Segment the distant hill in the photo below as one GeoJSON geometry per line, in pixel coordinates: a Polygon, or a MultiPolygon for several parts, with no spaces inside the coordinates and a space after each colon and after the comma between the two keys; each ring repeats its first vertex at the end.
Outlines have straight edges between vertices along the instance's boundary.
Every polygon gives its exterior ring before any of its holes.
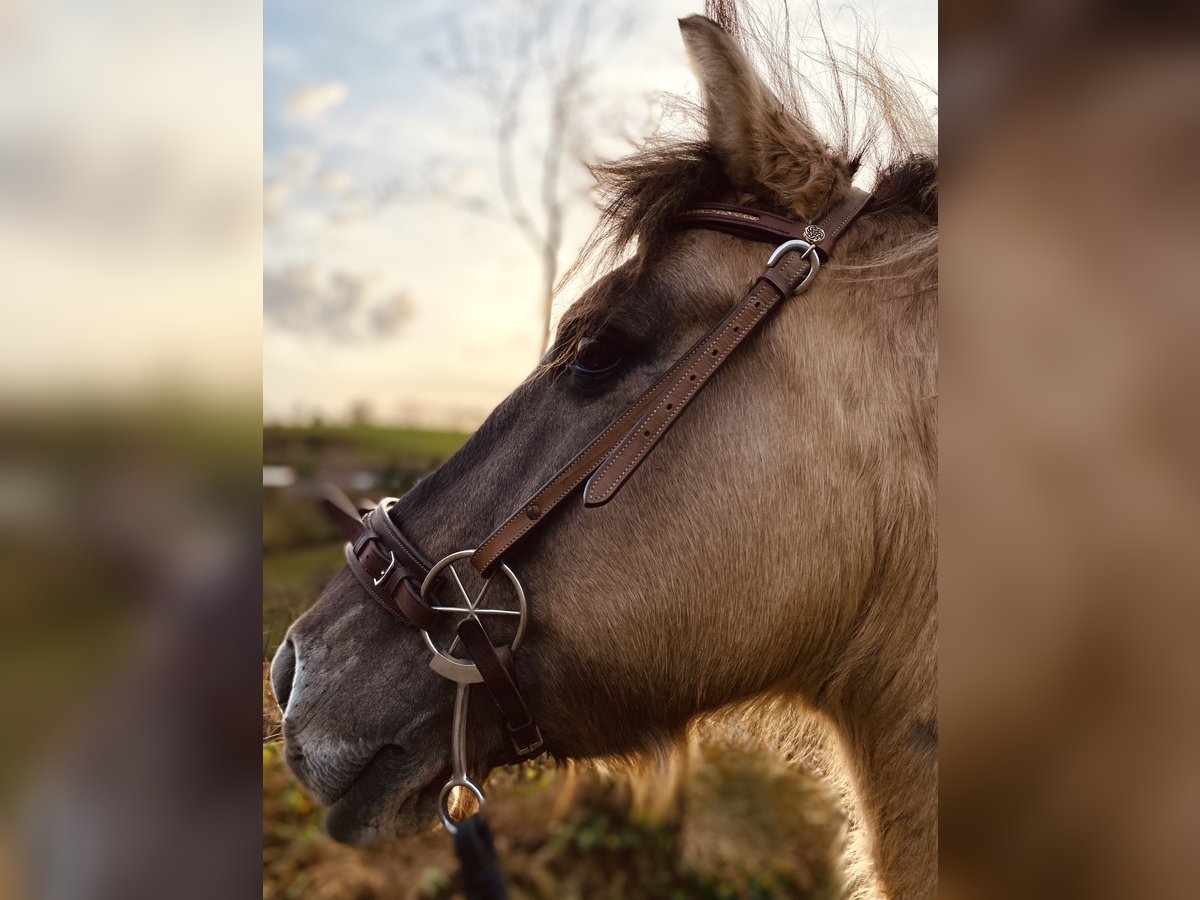
{"type": "Polygon", "coordinates": [[[263,426],[263,464],[303,466],[330,457],[352,458],[362,468],[381,468],[390,466],[428,470],[438,465],[456,451],[468,437],[467,433],[455,431],[430,431],[412,428],[365,425],[342,426],[323,425],[319,426],[263,426]]]}

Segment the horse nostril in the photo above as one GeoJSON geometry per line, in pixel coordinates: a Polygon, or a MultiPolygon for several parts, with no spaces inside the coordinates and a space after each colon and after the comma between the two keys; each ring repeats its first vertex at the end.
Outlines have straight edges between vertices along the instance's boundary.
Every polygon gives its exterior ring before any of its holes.
{"type": "Polygon", "coordinates": [[[270,673],[272,690],[278,705],[282,713],[286,714],[289,698],[292,691],[296,667],[296,654],[293,642],[289,636],[279,648],[272,662],[270,673]]]}

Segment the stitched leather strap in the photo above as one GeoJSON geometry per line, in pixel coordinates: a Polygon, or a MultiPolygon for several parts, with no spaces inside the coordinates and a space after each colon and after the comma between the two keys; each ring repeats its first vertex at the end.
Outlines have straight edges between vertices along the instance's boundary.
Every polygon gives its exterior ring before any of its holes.
{"type": "MultiPolygon", "coordinates": [[[[471,559],[472,564],[486,577],[494,572],[504,554],[540,522],[544,516],[564,500],[590,476],[612,450],[614,436],[618,441],[650,407],[657,396],[661,384],[656,383],[577,455],[546,482],[529,501],[514,513],[485,540],[471,559]]],[[[686,360],[686,356],[673,366],[669,372],[675,372],[686,360]]]]}
{"type": "MultiPolygon", "coordinates": [[[[587,506],[600,505],[610,500],[675,421],[682,410],[745,337],[763,321],[770,310],[787,298],[806,277],[811,265],[800,253],[792,250],[763,272],[748,293],[644,394],[512,514],[480,546],[470,561],[484,577],[491,574],[504,556],[538,527],[578,486],[588,480],[584,501],[587,506]]],[[[788,240],[806,240],[824,257],[832,250],[835,242],[866,205],[872,195],[855,189],[814,227],[756,209],[722,204],[710,204],[685,211],[678,216],[678,226],[716,229],[754,240],[776,244],[788,240]]]]}
{"type": "MultiPolygon", "coordinates": [[[[430,608],[420,597],[420,588],[431,567],[402,532],[388,512],[396,501],[387,499],[360,516],[356,507],[338,490],[329,488],[324,491],[322,505],[346,536],[345,559],[353,574],[370,596],[393,616],[406,624],[428,631],[441,623],[445,615],[430,608]]],[[[524,756],[535,755],[543,746],[542,736],[519,689],[509,647],[493,646],[478,620],[467,619],[460,623],[457,630],[486,687],[503,714],[509,734],[518,753],[524,756]]]]}
{"type": "Polygon", "coordinates": [[[862,210],[871,197],[869,193],[855,189],[815,226],[752,208],[716,203],[687,209],[677,215],[677,222],[685,227],[700,227],[724,232],[748,239],[781,243],[790,240],[803,239],[816,246],[823,262],[829,258],[837,239],[847,226],[862,210]]]}
{"type": "Polygon", "coordinates": [[[584,492],[584,506],[595,507],[608,502],[645,458],[686,407],[730,355],[782,300],[786,299],[808,274],[812,264],[799,251],[788,252],[759,278],[752,289],[701,342],[696,352],[690,355],[689,364],[670,379],[663,387],[654,404],[613,450],[589,480],[584,492]]]}
{"type": "Polygon", "coordinates": [[[427,630],[438,624],[439,615],[420,599],[419,588],[429,570],[429,565],[401,533],[386,513],[394,501],[387,501],[359,517],[353,505],[338,491],[327,487],[322,500],[323,506],[348,538],[344,553],[347,564],[360,583],[372,598],[393,616],[410,625],[427,630]]]}
{"type": "Polygon", "coordinates": [[[543,739],[517,684],[510,649],[505,646],[497,647],[492,645],[479,621],[471,617],[460,622],[457,633],[478,669],[489,692],[505,718],[507,730],[517,753],[522,756],[533,756],[542,748],[543,739]]]}
{"type": "MultiPolygon", "coordinates": [[[[799,250],[788,252],[765,269],[750,290],[702,340],[687,366],[664,385],[656,403],[638,422],[589,479],[584,492],[584,505],[592,508],[608,502],[647,456],[691,401],[731,354],[779,303],[789,298],[808,276],[813,263],[799,250]]],[[[808,240],[825,259],[845,228],[862,210],[871,197],[867,192],[854,191],[816,226],[804,226],[800,223],[788,222],[792,234],[800,234],[787,240],[808,240]]],[[[689,222],[707,222],[705,215],[693,214],[689,222]]],[[[756,227],[769,227],[757,222],[756,227]]]]}

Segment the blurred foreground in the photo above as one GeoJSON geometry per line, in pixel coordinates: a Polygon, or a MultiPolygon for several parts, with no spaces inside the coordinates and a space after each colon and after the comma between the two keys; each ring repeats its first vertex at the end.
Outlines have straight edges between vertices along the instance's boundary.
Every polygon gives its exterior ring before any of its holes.
{"type": "MultiPolygon", "coordinates": [[[[644,900],[675,898],[799,897],[826,900],[842,897],[839,855],[845,843],[846,821],[829,786],[812,775],[788,766],[759,749],[709,746],[705,751],[694,749],[676,799],[656,810],[638,792],[638,781],[593,770],[531,764],[498,770],[488,781],[488,820],[495,832],[498,853],[512,897],[550,900],[566,897],[644,900]]],[[[320,811],[285,769],[281,743],[267,741],[263,749],[263,898],[378,898],[384,900],[462,897],[458,871],[451,840],[440,828],[367,850],[337,844],[320,830],[320,811]]],[[[265,716],[264,732],[274,727],[265,716]]]]}
{"type": "Polygon", "coordinates": [[[138,403],[8,407],[0,417],[5,450],[0,455],[0,572],[5,588],[0,614],[0,713],[5,735],[0,763],[0,853],[13,861],[0,870],[0,896],[127,898],[234,896],[255,874],[257,836],[256,699],[249,689],[259,677],[255,632],[259,626],[258,487],[255,470],[260,436],[257,411],[174,394],[138,403]]]}
{"type": "Polygon", "coordinates": [[[133,899],[253,896],[259,877],[258,704],[260,603],[261,145],[261,15],[252,3],[95,4],[65,1],[3,3],[0,22],[0,735],[0,897],[133,899]]]}

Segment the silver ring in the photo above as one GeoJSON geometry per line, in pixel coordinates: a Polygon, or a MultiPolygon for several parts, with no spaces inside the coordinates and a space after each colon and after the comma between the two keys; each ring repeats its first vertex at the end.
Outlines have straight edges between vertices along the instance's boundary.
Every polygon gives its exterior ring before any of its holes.
{"type": "MultiPolygon", "coordinates": [[[[516,596],[518,620],[517,629],[510,649],[515,652],[522,642],[528,619],[526,597],[521,583],[511,568],[505,564],[501,564],[496,572],[503,573],[513,587],[516,596]]],[[[469,673],[478,671],[474,663],[459,659],[441,651],[434,643],[428,631],[422,630],[422,635],[428,649],[452,672],[456,672],[464,676],[469,673]]],[[[424,601],[430,588],[441,572],[457,561],[472,556],[477,550],[468,549],[452,553],[439,560],[429,571],[421,586],[421,596],[424,601]]],[[[471,613],[471,609],[463,607],[460,612],[465,616],[471,613]]],[[[512,612],[493,611],[493,614],[512,614],[512,612]]],[[[470,605],[470,599],[466,597],[464,592],[463,599],[470,605]]],[[[485,584],[495,577],[494,573],[486,580],[485,584]]],[[[486,614],[487,609],[479,610],[486,614]]]]}
{"type": "Polygon", "coordinates": [[[820,266],[820,256],[814,245],[805,240],[795,239],[786,242],[778,246],[771,254],[767,263],[768,267],[774,266],[785,253],[791,250],[800,250],[803,257],[809,258],[810,264],[809,271],[799,285],[794,289],[793,294],[803,291],[815,276],[820,266]]]}
{"type": "Polygon", "coordinates": [[[454,788],[459,787],[464,788],[475,796],[479,807],[477,813],[481,813],[485,809],[486,801],[482,788],[466,777],[457,779],[453,779],[446,783],[439,794],[439,816],[446,831],[452,835],[457,832],[457,824],[450,815],[448,807],[450,794],[454,788]]]}

